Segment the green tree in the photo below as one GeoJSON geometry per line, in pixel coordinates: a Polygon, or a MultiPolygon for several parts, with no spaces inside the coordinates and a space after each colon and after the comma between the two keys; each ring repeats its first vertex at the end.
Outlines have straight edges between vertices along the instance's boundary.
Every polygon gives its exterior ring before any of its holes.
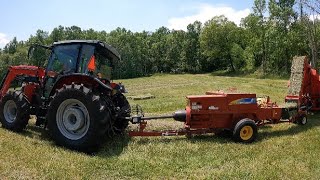
{"type": "MultiPolygon", "coordinates": [[[[233,22],[229,21],[226,17],[222,16],[218,16],[206,22],[201,35],[200,36],[200,43],[201,49],[203,54],[206,59],[205,64],[203,64],[203,67],[207,67],[206,71],[211,71],[219,69],[223,69],[228,68],[230,71],[235,72],[237,67],[236,68],[235,63],[240,63],[236,62],[239,58],[234,59],[231,53],[232,48],[236,48],[236,43],[242,48],[240,44],[241,42],[239,34],[239,30],[237,26],[233,22]]],[[[239,52],[241,51],[236,51],[239,52]]]]}
{"type": "Polygon", "coordinates": [[[16,37],[14,37],[13,40],[12,40],[6,45],[5,45],[4,49],[4,53],[14,54],[17,50],[18,42],[16,37]]]}
{"type": "Polygon", "coordinates": [[[291,43],[288,37],[290,31],[292,26],[296,21],[297,15],[294,10],[295,0],[270,0],[269,5],[270,18],[270,22],[274,23],[274,28],[270,32],[273,38],[273,43],[269,46],[270,50],[271,48],[276,50],[274,51],[269,51],[269,53],[272,53],[270,58],[272,58],[272,64],[277,66],[281,72],[288,73],[290,68],[290,60],[293,56],[293,54],[290,50],[291,43]]]}
{"type": "Polygon", "coordinates": [[[83,39],[83,33],[80,27],[76,26],[72,26],[70,27],[66,27],[65,30],[65,38],[68,40],[79,39],[83,39]]]}
{"type": "Polygon", "coordinates": [[[51,42],[55,42],[60,41],[64,39],[65,39],[65,29],[64,27],[60,25],[59,27],[54,28],[52,32],[51,32],[49,37],[51,42]]]}
{"type": "Polygon", "coordinates": [[[186,63],[186,48],[185,50],[187,36],[185,32],[180,30],[178,31],[173,30],[170,34],[167,35],[167,42],[166,60],[166,66],[170,67],[169,72],[175,73],[179,73],[184,72],[189,70],[184,68],[188,67],[186,63]]]}
{"type": "Polygon", "coordinates": [[[186,66],[185,70],[188,72],[193,72],[191,73],[199,72],[201,68],[200,65],[201,61],[202,61],[200,49],[200,42],[199,40],[202,29],[202,24],[200,21],[196,21],[193,23],[188,25],[187,28],[187,35],[185,51],[186,49],[186,57],[187,63],[186,61],[186,66]]]}

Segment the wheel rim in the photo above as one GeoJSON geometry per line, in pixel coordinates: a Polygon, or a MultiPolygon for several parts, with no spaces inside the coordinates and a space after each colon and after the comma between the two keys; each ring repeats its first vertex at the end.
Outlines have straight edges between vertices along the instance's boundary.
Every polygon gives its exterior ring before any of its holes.
{"type": "Polygon", "coordinates": [[[69,139],[73,140],[77,140],[85,136],[88,131],[90,124],[90,119],[88,111],[86,107],[83,103],[76,99],[68,99],[64,101],[63,101],[58,108],[56,115],[57,126],[60,131],[62,135],[69,139]]]}
{"type": "Polygon", "coordinates": [[[16,104],[13,100],[9,100],[5,103],[4,107],[4,111],[3,112],[5,119],[7,122],[12,123],[16,120],[17,112],[17,108],[16,104]]]}
{"type": "Polygon", "coordinates": [[[243,126],[245,127],[241,128],[240,135],[241,139],[244,140],[249,140],[253,135],[253,128],[250,126],[243,126]]]}

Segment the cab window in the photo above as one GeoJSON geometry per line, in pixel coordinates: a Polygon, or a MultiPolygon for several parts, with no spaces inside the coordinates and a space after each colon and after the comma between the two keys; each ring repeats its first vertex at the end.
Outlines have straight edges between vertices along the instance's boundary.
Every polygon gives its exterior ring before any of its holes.
{"type": "Polygon", "coordinates": [[[80,45],[63,45],[61,46],[56,46],[54,49],[52,55],[51,53],[51,58],[52,58],[49,65],[48,66],[48,71],[53,71],[60,74],[67,74],[72,73],[76,71],[76,67],[79,49],[80,49],[80,45]]]}
{"type": "Polygon", "coordinates": [[[88,69],[87,67],[90,60],[92,56],[93,54],[94,56],[94,51],[95,47],[91,45],[83,45],[82,48],[80,57],[79,72],[83,73],[88,74],[88,69]]]}
{"type": "Polygon", "coordinates": [[[93,47],[95,46],[87,45],[83,45],[81,55],[81,64],[80,62],[79,72],[87,74],[90,74],[99,78],[110,79],[111,77],[111,69],[112,71],[110,60],[108,56],[108,52],[106,52],[101,48],[102,49],[93,47]],[[92,65],[92,61],[94,62],[94,68],[90,68],[88,67],[92,65]]]}
{"type": "Polygon", "coordinates": [[[101,78],[109,79],[110,81],[111,77],[112,66],[111,62],[112,62],[109,57],[107,52],[105,52],[101,49],[97,48],[99,49],[96,49],[95,58],[96,56],[96,68],[94,73],[101,78]]]}

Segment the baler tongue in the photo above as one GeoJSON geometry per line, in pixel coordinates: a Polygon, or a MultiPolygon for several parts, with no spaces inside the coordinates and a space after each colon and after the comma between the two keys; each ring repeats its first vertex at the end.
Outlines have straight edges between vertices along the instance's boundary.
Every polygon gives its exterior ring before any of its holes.
{"type": "Polygon", "coordinates": [[[297,56],[293,58],[291,69],[290,84],[288,90],[288,94],[290,95],[299,96],[299,93],[301,89],[302,85],[304,70],[304,65],[306,58],[306,56],[301,56],[297,57],[297,56]]]}

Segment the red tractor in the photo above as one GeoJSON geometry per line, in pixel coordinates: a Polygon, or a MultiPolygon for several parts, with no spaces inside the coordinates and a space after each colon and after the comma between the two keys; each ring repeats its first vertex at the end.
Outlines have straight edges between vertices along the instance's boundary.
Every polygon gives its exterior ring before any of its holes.
{"type": "Polygon", "coordinates": [[[0,86],[0,120],[4,128],[18,132],[23,130],[27,125],[31,115],[36,115],[36,125],[47,127],[53,140],[58,144],[69,148],[87,152],[95,150],[103,141],[107,135],[116,132],[122,132],[128,125],[128,121],[130,114],[130,107],[128,101],[122,93],[125,92],[124,86],[111,82],[111,71],[115,62],[120,61],[120,54],[111,46],[101,41],[85,40],[73,40],[69,41],[54,42],[51,46],[35,45],[29,49],[29,57],[36,48],[44,48],[50,51],[50,55],[46,63],[46,67],[29,66],[23,65],[10,67],[3,79],[0,86]],[[13,84],[19,84],[19,88],[12,89],[13,84]]]}

